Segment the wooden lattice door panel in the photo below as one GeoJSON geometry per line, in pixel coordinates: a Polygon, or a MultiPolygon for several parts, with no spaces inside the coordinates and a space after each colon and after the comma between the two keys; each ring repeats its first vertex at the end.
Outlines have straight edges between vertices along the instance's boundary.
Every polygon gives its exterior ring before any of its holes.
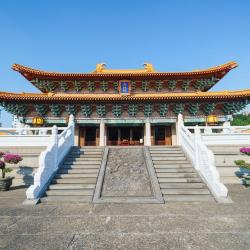
{"type": "Polygon", "coordinates": [[[165,129],[165,145],[172,145],[172,133],[171,126],[167,126],[165,129]]]}
{"type": "Polygon", "coordinates": [[[79,130],[79,146],[82,147],[85,145],[85,128],[84,127],[80,127],[79,130]]]}

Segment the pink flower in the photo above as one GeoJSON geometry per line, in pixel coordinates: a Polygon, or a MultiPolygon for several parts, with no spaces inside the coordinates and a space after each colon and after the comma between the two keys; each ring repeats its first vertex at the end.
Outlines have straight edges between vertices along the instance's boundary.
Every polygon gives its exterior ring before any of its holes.
{"type": "Polygon", "coordinates": [[[12,164],[16,164],[21,161],[22,161],[22,157],[16,154],[8,154],[10,153],[6,154],[3,156],[5,162],[12,164]]]}
{"type": "Polygon", "coordinates": [[[250,155],[250,148],[240,148],[240,152],[246,154],[246,155],[250,155]]]}

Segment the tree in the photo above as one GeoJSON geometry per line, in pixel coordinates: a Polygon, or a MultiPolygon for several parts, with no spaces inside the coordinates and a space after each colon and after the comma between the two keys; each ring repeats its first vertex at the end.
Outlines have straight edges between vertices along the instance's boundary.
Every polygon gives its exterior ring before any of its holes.
{"type": "Polygon", "coordinates": [[[242,114],[238,114],[233,116],[233,122],[232,120],[231,125],[236,126],[241,126],[250,125],[250,114],[246,115],[242,114]]]}

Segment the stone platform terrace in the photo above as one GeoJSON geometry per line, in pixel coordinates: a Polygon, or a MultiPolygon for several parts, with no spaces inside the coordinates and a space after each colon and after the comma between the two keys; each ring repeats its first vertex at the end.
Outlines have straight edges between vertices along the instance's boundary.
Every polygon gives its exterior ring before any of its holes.
{"type": "Polygon", "coordinates": [[[34,249],[107,249],[141,249],[145,250],[150,249],[228,249],[249,249],[250,243],[250,189],[240,185],[229,185],[230,195],[234,203],[222,204],[207,202],[180,202],[164,204],[85,204],[63,205],[48,205],[40,204],[36,206],[27,206],[21,204],[25,197],[23,188],[12,190],[8,192],[0,192],[0,249],[34,249]]]}

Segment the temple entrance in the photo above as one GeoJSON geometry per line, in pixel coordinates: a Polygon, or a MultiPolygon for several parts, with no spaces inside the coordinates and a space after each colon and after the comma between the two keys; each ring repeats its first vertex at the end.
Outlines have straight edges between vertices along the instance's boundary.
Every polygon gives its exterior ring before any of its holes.
{"type": "Polygon", "coordinates": [[[95,146],[99,145],[99,127],[95,126],[84,126],[79,128],[79,145],[82,146],[95,146]]]}
{"type": "Polygon", "coordinates": [[[139,145],[143,145],[143,130],[144,132],[143,126],[127,127],[129,126],[109,126],[111,127],[107,127],[107,145],[117,145],[126,146],[139,145]]]}
{"type": "MultiPolygon", "coordinates": [[[[104,139],[105,140],[104,145],[111,146],[135,146],[144,145],[145,141],[146,134],[145,125],[132,125],[134,124],[125,125],[105,124],[104,139]]],[[[100,146],[100,125],[94,124],[93,125],[79,126],[79,146],[100,146]]],[[[151,145],[172,145],[172,133],[170,125],[156,124],[151,124],[151,145]]]]}
{"type": "Polygon", "coordinates": [[[172,135],[171,126],[170,126],[158,125],[160,126],[156,126],[152,127],[153,142],[151,143],[154,145],[172,145],[172,135]]]}

